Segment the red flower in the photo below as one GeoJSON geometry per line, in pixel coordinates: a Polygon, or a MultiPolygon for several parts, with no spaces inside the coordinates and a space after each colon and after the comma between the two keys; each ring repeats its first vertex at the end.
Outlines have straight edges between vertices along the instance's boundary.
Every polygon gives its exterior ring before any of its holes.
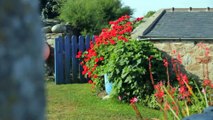
{"type": "Polygon", "coordinates": [[[160,90],[163,85],[162,81],[159,82],[159,83],[154,86],[154,87],[156,90],[160,90]]]}
{"type": "Polygon", "coordinates": [[[155,97],[159,98],[157,99],[162,99],[164,95],[164,92],[163,91],[159,91],[155,93],[155,97]]]}
{"type": "Polygon", "coordinates": [[[168,67],[168,63],[167,59],[163,59],[164,65],[166,67],[168,67]]]}
{"type": "Polygon", "coordinates": [[[209,86],[211,85],[211,81],[212,80],[207,79],[203,80],[203,85],[204,87],[209,86]]]}
{"type": "Polygon", "coordinates": [[[176,50],[172,50],[172,54],[176,54],[176,50]]]}
{"type": "Polygon", "coordinates": [[[135,97],[133,97],[130,101],[131,104],[133,104],[137,102],[139,100],[135,97]]]}
{"type": "Polygon", "coordinates": [[[125,31],[120,31],[119,34],[121,35],[125,33],[125,31]]]}
{"type": "Polygon", "coordinates": [[[88,71],[82,71],[82,75],[85,75],[87,72],[88,71]]]}
{"type": "Polygon", "coordinates": [[[84,61],[87,62],[91,59],[89,58],[84,58],[84,61]]]}
{"type": "Polygon", "coordinates": [[[179,89],[179,94],[180,94],[182,99],[184,99],[190,96],[191,95],[189,91],[185,86],[181,86],[179,89]]]}
{"type": "Polygon", "coordinates": [[[83,65],[84,63],[85,62],[80,62],[80,65],[83,65]]]}
{"type": "Polygon", "coordinates": [[[136,18],[136,21],[140,21],[144,18],[143,17],[140,17],[136,18]]]}
{"type": "Polygon", "coordinates": [[[97,57],[95,60],[96,63],[100,61],[99,60],[97,57]]]}
{"type": "Polygon", "coordinates": [[[177,77],[178,82],[179,80],[179,85],[181,86],[185,84],[188,84],[189,81],[187,75],[182,73],[180,73],[177,77]]]}
{"type": "Polygon", "coordinates": [[[82,55],[82,51],[79,51],[76,56],[76,58],[80,58],[82,55]]]}
{"type": "Polygon", "coordinates": [[[93,78],[98,78],[98,75],[93,75],[93,78]]]}
{"type": "Polygon", "coordinates": [[[154,94],[158,99],[162,99],[164,96],[164,91],[160,90],[162,91],[159,91],[154,94]]]}
{"type": "Polygon", "coordinates": [[[110,42],[112,45],[116,44],[114,40],[110,40],[110,42]]]}
{"type": "Polygon", "coordinates": [[[185,74],[181,74],[182,78],[183,81],[188,84],[189,81],[187,75],[185,74]]]}
{"type": "Polygon", "coordinates": [[[177,58],[180,64],[182,64],[182,59],[180,53],[178,53],[177,58]]]}
{"type": "Polygon", "coordinates": [[[100,57],[100,60],[103,61],[104,59],[104,57],[100,57]]]}
{"type": "Polygon", "coordinates": [[[213,82],[210,86],[213,90],[213,82]]]}
{"type": "Polygon", "coordinates": [[[82,74],[84,75],[88,72],[89,68],[85,65],[83,65],[83,69],[82,74]]]}
{"type": "Polygon", "coordinates": [[[209,56],[210,50],[210,49],[206,47],[205,50],[205,56],[209,56]]]}
{"type": "Polygon", "coordinates": [[[92,73],[90,72],[88,72],[88,77],[91,77],[92,73]]]}
{"type": "Polygon", "coordinates": [[[162,99],[164,96],[164,92],[162,88],[163,84],[162,81],[158,83],[159,84],[154,85],[154,87],[156,91],[156,93],[154,94],[158,99],[162,99]]]}
{"type": "Polygon", "coordinates": [[[179,93],[181,93],[181,94],[185,92],[186,92],[186,87],[185,86],[181,86],[179,89],[179,93]]]}
{"type": "Polygon", "coordinates": [[[109,25],[110,23],[111,25],[115,23],[113,21],[109,21],[109,25]]]}
{"type": "Polygon", "coordinates": [[[93,84],[93,81],[91,80],[88,81],[89,84],[93,84]]]}

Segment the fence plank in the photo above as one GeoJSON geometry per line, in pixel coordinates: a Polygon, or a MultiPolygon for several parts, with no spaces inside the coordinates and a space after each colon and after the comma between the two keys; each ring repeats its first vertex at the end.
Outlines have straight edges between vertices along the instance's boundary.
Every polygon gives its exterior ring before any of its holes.
{"type": "Polygon", "coordinates": [[[86,50],[88,50],[90,46],[90,36],[88,35],[86,35],[85,42],[86,50]]]}
{"type": "MultiPolygon", "coordinates": [[[[85,50],[85,46],[84,37],[83,36],[79,36],[79,51],[80,51],[84,52],[85,50]]],[[[86,82],[86,80],[82,74],[83,68],[79,63],[79,68],[80,80],[82,82],[86,82]]],[[[80,64],[81,61],[79,61],[80,64]]]]}
{"type": "Polygon", "coordinates": [[[77,50],[77,40],[76,36],[72,36],[72,41],[71,39],[72,47],[72,82],[76,83],[77,81],[78,83],[77,77],[78,79],[77,74],[77,60],[76,56],[77,50]]]}
{"type": "Polygon", "coordinates": [[[93,35],[92,38],[92,42],[95,43],[95,35],[93,35]]]}
{"type": "Polygon", "coordinates": [[[64,46],[65,48],[65,66],[64,64],[65,70],[65,83],[71,83],[70,72],[71,72],[70,68],[71,70],[71,40],[70,36],[66,35],[68,36],[65,36],[64,46]]]}
{"type": "Polygon", "coordinates": [[[54,65],[55,63],[55,82],[56,84],[60,84],[64,83],[64,76],[63,61],[63,49],[62,42],[63,44],[63,39],[60,35],[59,37],[55,39],[55,48],[54,52],[55,60],[54,65]]]}

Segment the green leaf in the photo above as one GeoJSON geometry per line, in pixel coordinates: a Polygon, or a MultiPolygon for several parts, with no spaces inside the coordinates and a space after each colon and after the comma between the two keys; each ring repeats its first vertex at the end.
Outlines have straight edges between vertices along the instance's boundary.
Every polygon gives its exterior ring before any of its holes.
{"type": "Polygon", "coordinates": [[[120,80],[117,85],[116,87],[119,88],[123,87],[122,86],[122,80],[120,80]]]}
{"type": "Polygon", "coordinates": [[[131,83],[132,81],[132,77],[130,76],[128,76],[125,80],[124,82],[127,83],[131,83]]]}
{"type": "Polygon", "coordinates": [[[141,63],[141,59],[138,59],[137,62],[137,64],[140,64],[141,63]]]}
{"type": "Polygon", "coordinates": [[[122,79],[126,77],[129,73],[128,71],[129,71],[128,67],[125,67],[122,71],[121,77],[122,79]]]}

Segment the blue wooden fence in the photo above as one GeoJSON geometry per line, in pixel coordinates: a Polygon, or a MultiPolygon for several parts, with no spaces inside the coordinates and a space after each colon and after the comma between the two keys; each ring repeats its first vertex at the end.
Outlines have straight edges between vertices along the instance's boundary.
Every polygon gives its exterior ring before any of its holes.
{"type": "Polygon", "coordinates": [[[90,46],[90,43],[91,39],[94,43],[94,37],[91,38],[88,34],[86,37],[82,36],[78,36],[80,37],[66,35],[65,37],[59,36],[59,37],[55,39],[54,60],[55,68],[55,83],[58,84],[78,83],[88,82],[87,81],[81,73],[83,69],[81,65],[78,63],[80,63],[79,59],[76,58],[76,56],[79,50],[83,52],[83,51],[87,50],[90,46]]]}

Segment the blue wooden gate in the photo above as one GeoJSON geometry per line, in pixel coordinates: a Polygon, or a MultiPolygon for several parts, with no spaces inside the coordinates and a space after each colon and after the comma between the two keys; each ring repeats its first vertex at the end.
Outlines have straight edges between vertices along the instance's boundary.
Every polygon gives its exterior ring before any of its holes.
{"type": "Polygon", "coordinates": [[[66,35],[65,37],[59,36],[59,37],[55,39],[54,60],[55,68],[55,83],[58,84],[78,83],[82,83],[87,82],[87,81],[81,73],[83,69],[81,65],[78,63],[80,63],[79,59],[76,58],[76,56],[79,50],[83,52],[89,48],[90,47],[90,43],[91,39],[94,43],[94,36],[92,39],[88,34],[86,37],[82,36],[77,37],[73,35],[73,36],[66,35]]]}

